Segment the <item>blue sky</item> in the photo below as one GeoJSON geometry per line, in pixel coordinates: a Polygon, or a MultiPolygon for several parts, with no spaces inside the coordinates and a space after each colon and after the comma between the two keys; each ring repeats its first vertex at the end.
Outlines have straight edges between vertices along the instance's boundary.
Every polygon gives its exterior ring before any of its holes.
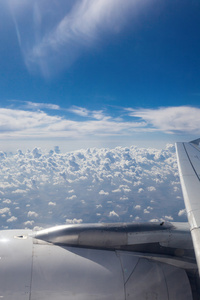
{"type": "Polygon", "coordinates": [[[0,2],[0,134],[1,146],[3,150],[39,145],[48,147],[57,144],[67,150],[89,147],[98,147],[129,146],[133,144],[146,145],[162,147],[164,143],[197,138],[200,134],[199,124],[200,110],[200,2],[196,0],[159,1],[155,0],[62,0],[58,1],[48,0],[9,0],[0,2]]]}

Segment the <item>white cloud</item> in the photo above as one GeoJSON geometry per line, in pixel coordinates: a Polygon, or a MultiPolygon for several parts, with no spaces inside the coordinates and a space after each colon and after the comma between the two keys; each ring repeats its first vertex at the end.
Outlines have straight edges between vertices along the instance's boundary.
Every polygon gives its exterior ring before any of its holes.
{"type": "Polygon", "coordinates": [[[77,198],[77,196],[75,195],[70,196],[72,197],[67,197],[66,199],[72,200],[77,198]]]}
{"type": "Polygon", "coordinates": [[[0,210],[0,214],[10,213],[8,212],[10,212],[10,208],[6,207],[1,209],[0,210]]]}
{"type": "Polygon", "coordinates": [[[37,213],[33,211],[29,211],[27,215],[29,217],[33,217],[37,218],[38,217],[38,213],[37,213]]]}
{"type": "Polygon", "coordinates": [[[130,116],[140,118],[146,122],[155,129],[168,133],[182,132],[184,133],[186,132],[194,134],[200,134],[199,120],[200,116],[200,108],[193,107],[187,106],[181,106],[177,107],[163,107],[156,109],[138,109],[136,110],[131,108],[127,110],[130,116]]]}
{"type": "Polygon", "coordinates": [[[149,186],[151,187],[147,187],[147,189],[149,192],[156,191],[156,188],[153,186],[149,186]]]}
{"type": "Polygon", "coordinates": [[[131,189],[129,188],[124,188],[123,191],[127,193],[131,192],[131,189]]]}
{"type": "Polygon", "coordinates": [[[73,113],[83,117],[87,117],[89,113],[89,112],[86,108],[74,106],[69,109],[67,110],[73,113]]]}
{"type": "Polygon", "coordinates": [[[99,195],[109,195],[109,193],[104,191],[105,190],[100,190],[99,193],[99,195]]]}
{"type": "Polygon", "coordinates": [[[7,219],[8,224],[9,222],[13,222],[17,221],[17,217],[13,216],[11,218],[7,219]]]}
{"type": "Polygon", "coordinates": [[[178,212],[178,216],[182,216],[186,215],[186,209],[182,209],[178,212]]]}
{"type": "Polygon", "coordinates": [[[97,110],[92,111],[85,108],[83,107],[73,106],[67,110],[70,112],[76,114],[83,117],[87,117],[98,120],[108,120],[112,118],[110,116],[106,116],[103,111],[104,110],[95,111],[97,110]]]}
{"type": "MultiPolygon", "coordinates": [[[[130,135],[134,132],[136,132],[146,125],[143,121],[139,123],[135,122],[117,121],[109,116],[103,116],[103,112],[101,115],[95,116],[95,120],[91,120],[89,114],[88,119],[80,121],[72,121],[67,117],[53,116],[43,111],[33,111],[5,108],[0,108],[0,137],[3,138],[19,137],[24,138],[51,138],[65,137],[76,138],[93,135],[100,136],[130,135]]],[[[75,108],[80,114],[84,114],[84,108],[75,108]]],[[[91,115],[94,115],[92,111],[91,115]]]]}
{"type": "Polygon", "coordinates": [[[26,191],[27,190],[17,189],[11,192],[14,194],[23,194],[28,192],[26,191]]]}
{"type": "Polygon", "coordinates": [[[148,210],[152,210],[154,209],[150,206],[148,206],[147,208],[148,210]]]}
{"type": "Polygon", "coordinates": [[[179,187],[175,186],[174,186],[173,190],[174,188],[174,192],[178,192],[180,190],[179,187]]]}
{"type": "Polygon", "coordinates": [[[51,201],[47,204],[50,206],[56,206],[56,202],[51,202],[51,201]]]}
{"type": "Polygon", "coordinates": [[[66,219],[66,223],[71,224],[79,224],[83,222],[83,220],[82,219],[78,219],[74,218],[75,219],[66,219]]]}
{"type": "Polygon", "coordinates": [[[121,191],[121,189],[117,188],[119,189],[112,190],[112,193],[120,193],[121,191]]]}
{"type": "Polygon", "coordinates": [[[47,133],[47,129],[50,124],[55,124],[60,121],[63,120],[59,117],[55,116],[49,116],[45,113],[41,111],[37,112],[28,111],[12,109],[2,108],[0,108],[0,126],[1,136],[10,136],[19,135],[24,136],[39,135],[39,131],[43,129],[45,133],[47,133]]]}
{"type": "Polygon", "coordinates": [[[104,42],[104,37],[110,34],[118,34],[124,27],[130,16],[133,19],[134,14],[138,14],[139,9],[145,4],[154,0],[145,0],[141,1],[137,0],[78,0],[54,3],[47,0],[40,1],[8,0],[16,30],[18,41],[27,66],[31,71],[38,66],[43,75],[47,77],[58,70],[63,67],[67,68],[80,56],[85,49],[88,50],[97,45],[104,42]],[[29,36],[24,28],[28,28],[29,36]]]}
{"type": "Polygon", "coordinates": [[[125,196],[123,196],[119,198],[121,199],[119,200],[126,201],[129,199],[129,198],[125,196]]]}
{"type": "Polygon", "coordinates": [[[137,205],[134,207],[136,210],[140,210],[141,209],[141,205],[137,205]]]}
{"type": "MultiPolygon", "coordinates": [[[[92,136],[99,138],[103,136],[108,136],[112,137],[119,136],[124,136],[129,137],[138,132],[148,132],[163,131],[168,133],[183,132],[191,132],[191,134],[200,134],[198,119],[200,116],[200,109],[193,107],[170,107],[151,110],[152,109],[141,109],[137,110],[129,109],[128,114],[135,117],[141,118],[136,123],[135,118],[132,122],[121,119],[120,121],[117,119],[105,114],[103,111],[89,111],[88,109],[81,107],[73,107],[68,110],[86,118],[74,121],[70,119],[70,116],[66,115],[66,110],[62,117],[57,115],[51,115],[46,112],[39,110],[24,110],[5,108],[0,108],[0,138],[4,139],[13,138],[27,138],[31,139],[40,138],[70,138],[74,139],[83,138],[88,138],[92,136]]],[[[144,163],[147,162],[150,157],[159,161],[165,159],[162,152],[158,153],[150,153],[148,158],[146,155],[140,158],[144,163]]],[[[38,103],[36,106],[46,109],[50,106],[54,106],[54,104],[48,104],[38,103]]],[[[167,145],[166,150],[173,153],[175,152],[174,145],[167,145]]],[[[0,157],[4,157],[5,155],[2,151],[0,157]]],[[[105,161],[107,160],[110,164],[110,159],[106,157],[105,161]]],[[[57,111],[55,107],[53,111],[57,111]]],[[[133,183],[136,185],[137,181],[133,183]]]]}
{"type": "MultiPolygon", "coordinates": [[[[182,212],[178,212],[183,204],[181,189],[174,190],[174,187],[180,187],[175,153],[168,149],[145,149],[132,146],[128,148],[118,147],[113,149],[99,148],[90,148],[66,153],[45,151],[36,147],[31,151],[19,151],[15,154],[5,153],[1,160],[0,176],[2,185],[6,187],[0,203],[10,207],[1,207],[0,212],[1,217],[0,224],[1,228],[5,227],[5,221],[14,215],[18,219],[14,222],[6,222],[11,227],[19,228],[32,227],[31,223],[25,223],[34,220],[36,225],[45,227],[65,223],[74,224],[80,222],[88,223],[116,221],[120,222],[145,221],[164,218],[170,220],[178,221],[182,212]],[[26,193],[12,193],[17,190],[26,191],[26,193]],[[65,180],[61,180],[60,174],[65,174],[65,180]],[[156,188],[152,200],[151,191],[156,188]],[[177,202],[177,209],[173,204],[177,202]],[[142,185],[143,189],[139,190],[142,185]]],[[[186,221],[186,216],[182,214],[182,219],[186,221]]]]}
{"type": "Polygon", "coordinates": [[[44,228],[40,226],[35,226],[33,229],[33,231],[37,231],[45,229],[44,228]]]}
{"type": "Polygon", "coordinates": [[[34,222],[33,219],[32,221],[28,221],[24,222],[24,225],[27,226],[33,226],[34,222]]]}
{"type": "Polygon", "coordinates": [[[95,119],[99,120],[106,119],[104,120],[108,119],[107,120],[111,118],[109,116],[105,116],[104,112],[101,110],[99,111],[92,111],[91,113],[91,117],[93,117],[95,119]]]}
{"type": "Polygon", "coordinates": [[[56,104],[44,103],[39,103],[28,101],[20,101],[24,103],[24,105],[23,106],[28,109],[43,109],[58,110],[60,109],[60,106],[56,104]]]}
{"type": "Polygon", "coordinates": [[[11,200],[9,199],[7,199],[3,201],[3,203],[10,204],[11,202],[11,200]]]}
{"type": "Polygon", "coordinates": [[[173,221],[173,217],[171,216],[164,216],[163,218],[168,221],[173,221]]]}
{"type": "Polygon", "coordinates": [[[109,217],[115,217],[119,218],[119,216],[115,211],[111,211],[110,213],[109,211],[109,217]]]}
{"type": "Polygon", "coordinates": [[[155,219],[151,219],[150,222],[157,222],[161,221],[157,218],[153,218],[155,219]]]}
{"type": "Polygon", "coordinates": [[[96,205],[96,208],[102,208],[102,206],[103,205],[100,204],[96,205]]]}
{"type": "Polygon", "coordinates": [[[74,192],[73,188],[72,190],[69,190],[68,193],[74,193],[74,192]]]}

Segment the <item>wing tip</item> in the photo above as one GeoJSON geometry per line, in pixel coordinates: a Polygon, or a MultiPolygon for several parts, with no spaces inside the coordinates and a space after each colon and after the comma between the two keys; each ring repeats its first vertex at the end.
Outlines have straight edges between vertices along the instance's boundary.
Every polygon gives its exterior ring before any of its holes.
{"type": "Polygon", "coordinates": [[[200,140],[200,138],[190,141],[191,144],[194,144],[199,146],[200,140]]]}

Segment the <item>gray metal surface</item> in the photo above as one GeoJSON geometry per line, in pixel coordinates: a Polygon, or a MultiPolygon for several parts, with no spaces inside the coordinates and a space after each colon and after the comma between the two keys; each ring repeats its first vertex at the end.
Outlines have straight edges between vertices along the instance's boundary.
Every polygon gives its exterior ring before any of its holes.
{"type": "Polygon", "coordinates": [[[200,226],[200,181],[199,177],[200,171],[200,153],[196,146],[192,145],[188,143],[176,143],[178,163],[180,176],[182,186],[183,194],[189,222],[191,230],[200,226]]]}
{"type": "Polygon", "coordinates": [[[139,258],[135,253],[116,251],[109,251],[69,247],[64,247],[53,245],[44,245],[36,244],[34,246],[33,269],[31,295],[31,300],[42,299],[46,299],[51,300],[55,299],[64,300],[94,300],[98,299],[115,300],[136,300],[156,299],[169,300],[192,300],[192,295],[188,279],[185,270],[154,261],[148,258],[139,258]],[[56,256],[55,260],[51,259],[56,256]]]}
{"type": "Polygon", "coordinates": [[[115,252],[111,251],[94,250],[90,249],[65,248],[53,245],[41,245],[35,244],[34,249],[32,285],[31,300],[41,299],[56,300],[54,299],[65,300],[94,300],[98,299],[115,300],[124,300],[124,290],[123,275],[120,262],[115,252]]]}
{"type": "Polygon", "coordinates": [[[35,234],[29,231],[0,231],[0,298],[8,300],[87,300],[133,300],[159,299],[168,300],[191,299],[191,290],[188,279],[184,267],[189,269],[194,267],[191,263],[182,258],[174,258],[166,255],[154,255],[123,251],[95,249],[78,247],[68,247],[65,245],[57,245],[33,238],[35,234]],[[173,266],[178,263],[179,269],[173,266]]]}
{"type": "Polygon", "coordinates": [[[32,238],[29,238],[28,235],[31,231],[23,230],[19,231],[11,230],[9,231],[0,231],[0,299],[7,300],[30,300],[31,280],[32,254],[32,238]]]}
{"type": "Polygon", "coordinates": [[[148,244],[158,244],[164,247],[179,249],[189,250],[193,249],[192,241],[188,223],[171,223],[165,222],[158,223],[129,223],[105,224],[100,224],[66,225],[54,227],[37,232],[32,236],[38,241],[44,241],[55,244],[67,245],[71,245],[79,247],[91,247],[101,249],[122,249],[127,250],[132,246],[136,245],[136,246],[148,244]]]}
{"type": "Polygon", "coordinates": [[[178,163],[180,176],[182,188],[186,209],[192,237],[193,241],[196,258],[199,270],[200,272],[200,151],[198,146],[194,143],[178,143],[176,144],[178,163]]]}
{"type": "Polygon", "coordinates": [[[160,263],[155,263],[150,260],[146,259],[140,259],[130,277],[125,285],[126,293],[126,300],[144,299],[148,299],[153,300],[153,299],[172,300],[192,300],[192,294],[190,289],[190,285],[188,279],[184,270],[164,264],[160,263]]]}

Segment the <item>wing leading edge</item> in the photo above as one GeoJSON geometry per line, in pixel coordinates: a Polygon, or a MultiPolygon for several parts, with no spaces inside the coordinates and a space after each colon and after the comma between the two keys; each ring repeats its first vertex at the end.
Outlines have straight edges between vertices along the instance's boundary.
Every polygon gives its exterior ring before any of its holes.
{"type": "Polygon", "coordinates": [[[181,183],[185,205],[189,224],[193,242],[199,272],[200,274],[200,148],[198,147],[200,139],[187,143],[176,143],[178,165],[181,183]]]}

